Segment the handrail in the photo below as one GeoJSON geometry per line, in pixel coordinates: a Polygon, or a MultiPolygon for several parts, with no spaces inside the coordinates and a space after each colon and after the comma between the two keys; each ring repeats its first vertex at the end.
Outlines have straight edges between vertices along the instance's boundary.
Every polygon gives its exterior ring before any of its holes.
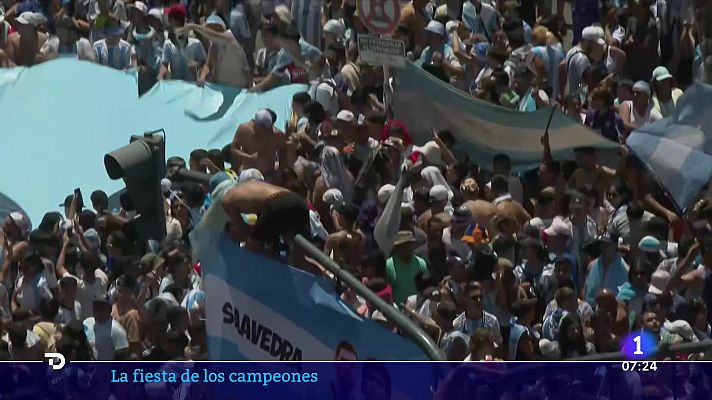
{"type": "MultiPolygon", "coordinates": [[[[707,339],[699,342],[668,345],[663,345],[656,348],[654,352],[652,352],[648,359],[653,359],[658,357],[679,354],[705,353],[712,350],[712,339],[707,339]]],[[[627,359],[627,357],[620,352],[612,352],[606,353],[594,354],[582,357],[568,359],[565,361],[618,361],[627,359]]]]}
{"type": "Polygon", "coordinates": [[[298,234],[295,237],[296,244],[302,247],[310,257],[314,259],[333,274],[339,280],[343,282],[377,309],[383,313],[385,317],[413,340],[425,353],[432,361],[444,361],[443,355],[436,344],[429,336],[402,313],[393,306],[388,304],[369,289],[360,281],[352,275],[344,270],[334,261],[314,246],[303,236],[298,234]]]}

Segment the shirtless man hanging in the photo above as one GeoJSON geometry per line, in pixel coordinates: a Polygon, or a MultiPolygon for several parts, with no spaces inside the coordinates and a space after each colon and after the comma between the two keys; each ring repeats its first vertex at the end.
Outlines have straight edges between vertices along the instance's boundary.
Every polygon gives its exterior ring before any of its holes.
{"type": "Polygon", "coordinates": [[[280,238],[289,246],[289,263],[293,266],[315,274],[321,274],[321,269],[306,261],[304,249],[294,243],[294,236],[299,233],[306,238],[310,238],[310,225],[309,212],[306,202],[300,195],[281,187],[258,181],[250,181],[236,185],[228,190],[222,201],[222,205],[229,218],[231,231],[249,232],[245,247],[250,250],[260,253],[272,258],[278,258],[280,238]],[[243,214],[256,214],[258,218],[254,226],[250,227],[244,222],[243,214]]]}
{"type": "Polygon", "coordinates": [[[25,66],[31,66],[52,58],[40,51],[48,38],[47,34],[37,29],[48,21],[42,13],[28,12],[23,13],[18,17],[9,23],[18,30],[7,37],[6,48],[6,56],[10,65],[25,66]]]}
{"type": "Polygon", "coordinates": [[[366,238],[359,228],[357,222],[360,210],[358,207],[352,204],[341,205],[337,210],[340,218],[339,224],[345,228],[338,232],[331,234],[327,237],[324,249],[324,253],[338,263],[343,268],[356,276],[359,276],[362,257],[365,252],[366,238]]]}
{"type": "Polygon", "coordinates": [[[231,155],[231,162],[239,166],[240,170],[252,168],[258,169],[268,182],[273,179],[275,170],[289,164],[286,159],[286,138],[284,134],[274,128],[272,114],[265,108],[256,113],[254,119],[239,126],[234,136],[230,151],[231,155]]]}
{"type": "Polygon", "coordinates": [[[198,77],[196,82],[197,86],[202,86],[211,75],[211,82],[245,88],[250,88],[253,84],[251,69],[248,63],[245,52],[240,44],[226,25],[222,18],[214,14],[206,18],[206,25],[187,24],[182,28],[176,29],[176,34],[180,35],[191,30],[200,34],[210,40],[210,47],[208,53],[208,59],[198,77]]]}

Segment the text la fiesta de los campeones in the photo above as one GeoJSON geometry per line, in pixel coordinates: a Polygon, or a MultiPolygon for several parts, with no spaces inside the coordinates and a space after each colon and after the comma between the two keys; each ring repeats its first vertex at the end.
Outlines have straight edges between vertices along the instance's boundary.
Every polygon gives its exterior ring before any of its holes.
{"type": "Polygon", "coordinates": [[[153,383],[166,382],[170,383],[185,382],[223,383],[227,382],[234,383],[262,383],[263,386],[267,386],[271,383],[318,383],[318,374],[315,372],[305,372],[301,373],[295,372],[232,372],[228,373],[224,372],[213,372],[203,368],[202,372],[192,371],[188,369],[181,373],[171,371],[149,372],[139,368],[130,373],[115,370],[111,370],[112,376],[111,383],[153,383]]]}

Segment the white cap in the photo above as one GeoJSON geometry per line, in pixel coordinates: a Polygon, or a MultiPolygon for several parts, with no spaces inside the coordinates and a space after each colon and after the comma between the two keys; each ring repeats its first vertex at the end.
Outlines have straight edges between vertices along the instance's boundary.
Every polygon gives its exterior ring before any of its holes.
{"type": "Polygon", "coordinates": [[[262,109],[256,112],[254,119],[255,123],[264,127],[268,128],[272,128],[273,126],[272,116],[269,111],[266,110],[266,109],[262,109]]]}
{"type": "Polygon", "coordinates": [[[635,83],[632,90],[634,92],[638,92],[647,94],[650,98],[651,94],[651,90],[649,85],[647,82],[640,80],[635,83]]]}
{"type": "Polygon", "coordinates": [[[445,35],[445,28],[443,24],[437,21],[433,20],[428,23],[428,24],[425,29],[425,31],[444,37],[445,35]]]}
{"type": "Polygon", "coordinates": [[[391,184],[387,184],[379,188],[377,195],[378,200],[379,204],[385,204],[388,200],[394,191],[395,190],[395,186],[391,184]]]}
{"type": "Polygon", "coordinates": [[[342,110],[337,114],[336,119],[339,121],[341,121],[349,123],[354,123],[355,119],[354,113],[348,110],[342,110]]]}
{"type": "Polygon", "coordinates": [[[662,294],[667,284],[671,277],[667,271],[663,270],[657,270],[652,274],[651,279],[651,283],[648,292],[657,295],[662,294]]]}
{"type": "Polygon", "coordinates": [[[325,203],[332,207],[337,207],[341,205],[345,204],[345,200],[340,190],[335,188],[333,188],[324,192],[322,199],[325,203]]]}
{"type": "Polygon", "coordinates": [[[340,21],[335,19],[330,19],[332,20],[327,21],[323,27],[323,31],[328,32],[334,34],[338,38],[342,38],[344,34],[345,30],[344,25],[340,21]]]}
{"type": "Polygon", "coordinates": [[[21,15],[14,20],[19,24],[24,25],[28,25],[38,26],[43,24],[47,22],[47,18],[41,13],[37,13],[29,11],[25,11],[21,15]]]}
{"type": "Polygon", "coordinates": [[[157,8],[153,8],[148,11],[148,16],[151,16],[157,19],[163,23],[164,21],[164,15],[162,10],[157,8]]]}
{"type": "Polygon", "coordinates": [[[430,189],[429,194],[431,198],[432,199],[436,201],[444,201],[448,199],[449,191],[449,189],[442,185],[437,184],[439,185],[435,185],[430,189]]]}
{"type": "Polygon", "coordinates": [[[264,181],[264,177],[262,173],[258,170],[254,168],[244,169],[246,170],[241,171],[238,177],[238,182],[242,183],[250,181],[264,181]]]}
{"type": "Polygon", "coordinates": [[[561,217],[557,216],[553,220],[551,224],[548,228],[543,231],[548,236],[562,236],[571,237],[572,233],[570,227],[561,217]]]}
{"type": "Polygon", "coordinates": [[[438,165],[443,164],[441,152],[440,148],[435,141],[428,141],[425,145],[421,147],[415,146],[413,150],[422,153],[425,158],[429,163],[438,165]]]}
{"type": "Polygon", "coordinates": [[[605,38],[605,33],[601,27],[597,26],[588,26],[582,30],[582,39],[595,42],[600,45],[605,45],[604,36],[605,38]]]}
{"type": "Polygon", "coordinates": [[[172,182],[167,178],[163,178],[160,183],[161,187],[163,193],[167,193],[171,190],[172,184],[172,182]]]}
{"type": "Polygon", "coordinates": [[[30,223],[28,219],[25,215],[20,212],[15,211],[10,213],[9,216],[12,221],[17,228],[20,232],[23,238],[25,238],[29,235],[31,228],[30,223]]]}
{"type": "Polygon", "coordinates": [[[449,33],[455,30],[459,26],[459,22],[458,21],[454,21],[450,20],[452,21],[448,21],[445,26],[447,32],[449,33]]]}
{"type": "Polygon", "coordinates": [[[148,9],[147,5],[143,2],[139,1],[135,1],[134,3],[130,3],[125,6],[127,10],[132,8],[136,9],[141,12],[144,16],[148,15],[148,9]]]}
{"type": "Polygon", "coordinates": [[[280,20],[285,23],[290,23],[292,19],[292,16],[291,11],[286,5],[280,4],[274,8],[274,13],[277,17],[280,20]]]}
{"type": "Polygon", "coordinates": [[[98,233],[95,229],[91,228],[84,232],[84,236],[87,243],[89,247],[89,250],[98,251],[101,246],[101,241],[100,237],[98,233]]]}

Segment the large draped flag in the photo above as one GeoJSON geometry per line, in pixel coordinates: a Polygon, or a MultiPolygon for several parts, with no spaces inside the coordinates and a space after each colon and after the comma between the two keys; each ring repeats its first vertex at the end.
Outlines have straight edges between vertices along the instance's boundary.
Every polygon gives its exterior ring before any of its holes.
{"type": "Polygon", "coordinates": [[[649,169],[661,185],[666,189],[680,211],[685,211],[695,199],[701,190],[712,179],[712,86],[697,84],[690,87],[679,100],[672,116],[634,131],[627,140],[627,144],[634,153],[649,169]]]}
{"type": "MultiPolygon", "coordinates": [[[[500,153],[507,154],[511,159],[515,170],[521,171],[538,166],[542,156],[542,146],[540,141],[552,112],[552,108],[542,109],[532,112],[522,112],[487,103],[461,91],[431,75],[409,61],[405,69],[394,69],[394,109],[396,117],[406,123],[419,145],[431,139],[431,128],[438,130],[450,130],[457,140],[456,151],[467,154],[473,163],[487,167],[491,166],[494,156],[500,153]]],[[[600,149],[614,149],[620,146],[557,110],[553,114],[549,131],[552,154],[556,159],[573,157],[573,150],[578,147],[591,146],[600,149]]]]}
{"type": "Polygon", "coordinates": [[[206,321],[209,359],[214,360],[335,360],[340,348],[354,348],[358,359],[399,360],[425,360],[425,355],[414,343],[387,330],[376,323],[355,313],[335,291],[332,282],[244,250],[225,234],[226,214],[221,205],[221,199],[233,183],[224,181],[213,192],[214,201],[197,227],[191,234],[191,242],[201,263],[201,270],[206,298],[206,321]]]}
{"type": "Polygon", "coordinates": [[[123,187],[123,181],[110,181],[103,166],[103,154],[128,144],[131,135],[161,129],[166,132],[166,156],[180,156],[187,159],[191,151],[198,148],[221,148],[231,142],[238,125],[253,118],[259,108],[270,108],[278,115],[276,127],[283,127],[291,113],[291,98],[294,93],[306,90],[305,85],[288,85],[263,93],[248,93],[238,88],[207,84],[201,88],[190,82],[178,81],[161,81],[142,97],[138,98],[136,74],[132,71],[122,72],[88,62],[71,59],[59,59],[28,68],[0,69],[0,108],[2,112],[0,158],[4,172],[0,182],[0,190],[25,210],[33,221],[39,221],[46,211],[61,211],[57,205],[78,186],[87,194],[100,188],[110,194],[123,187]]]}

